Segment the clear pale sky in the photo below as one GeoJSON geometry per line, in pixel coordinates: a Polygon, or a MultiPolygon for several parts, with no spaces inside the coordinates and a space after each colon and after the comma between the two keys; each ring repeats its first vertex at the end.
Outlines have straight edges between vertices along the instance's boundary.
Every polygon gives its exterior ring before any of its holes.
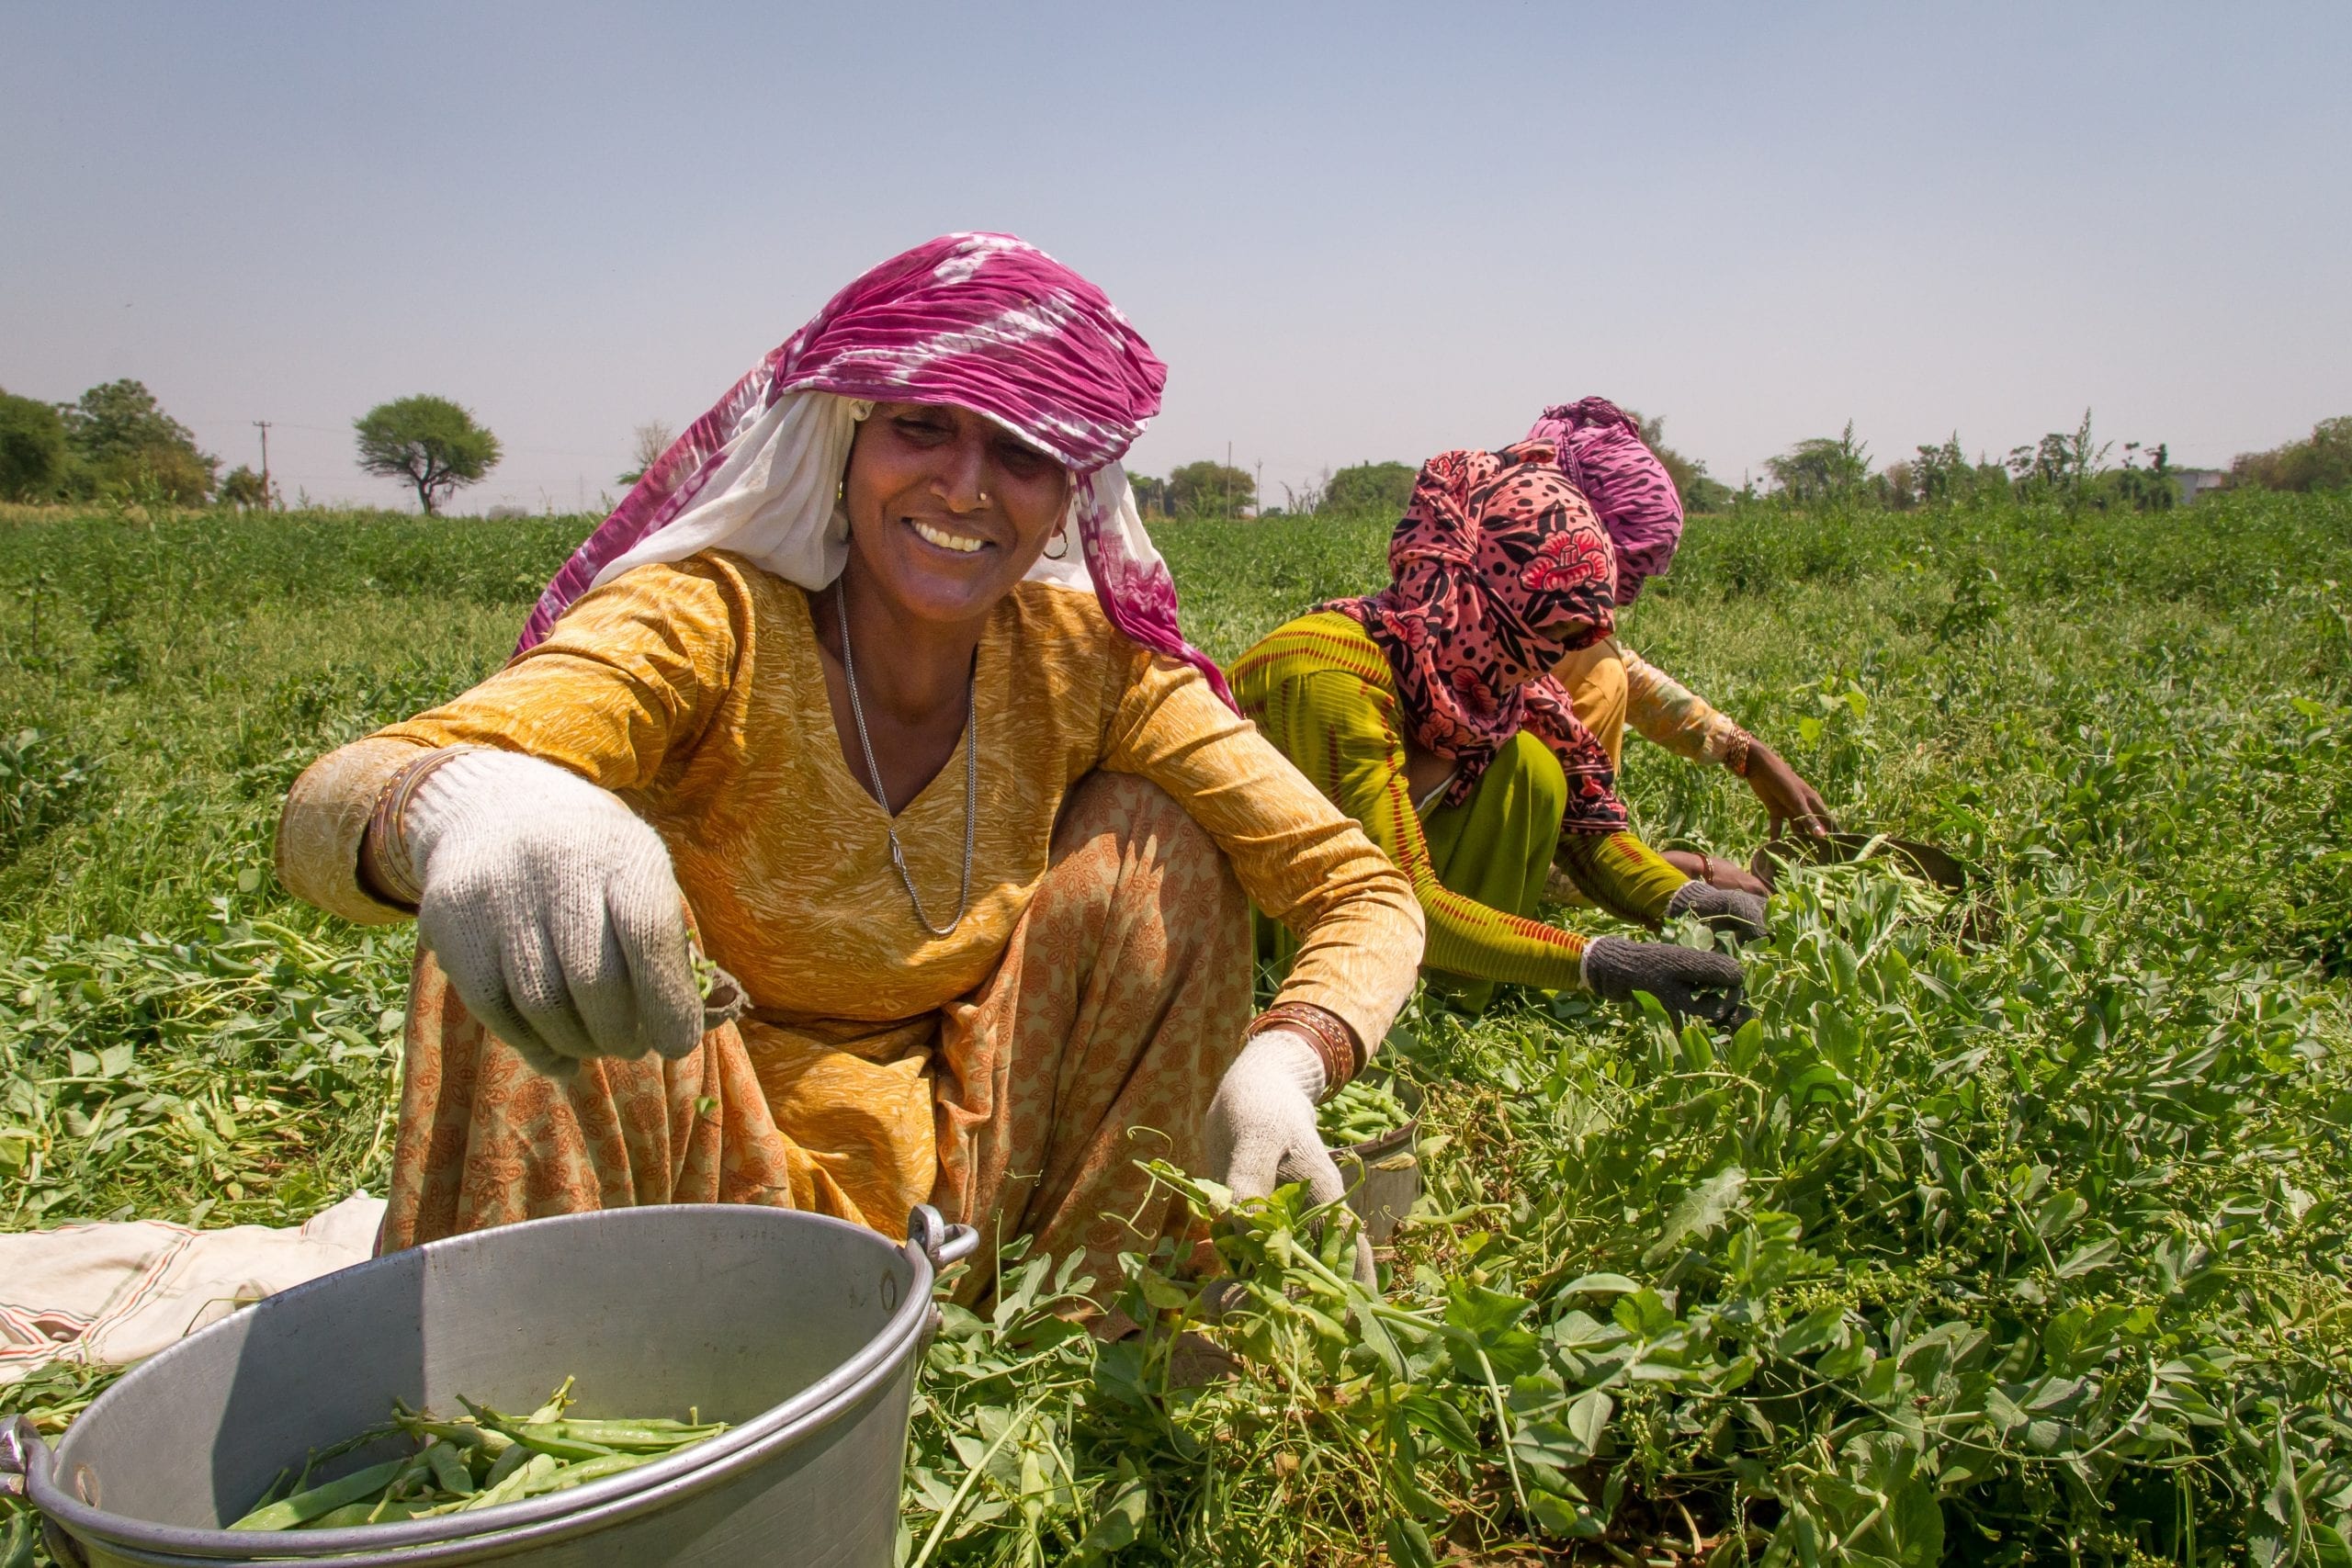
{"type": "Polygon", "coordinates": [[[1026,6],[0,3],[0,388],[51,400],[133,376],[230,462],[255,460],[254,419],[273,419],[272,464],[289,497],[401,502],[353,466],[350,421],[379,400],[429,390],[472,407],[507,443],[506,462],[460,506],[594,504],[647,419],[684,425],[862,267],[941,231],[1011,230],[1101,282],[1171,366],[1165,412],[1130,457],[1148,471],[1225,451],[1263,469],[1272,498],[1325,468],[1514,439],[1542,404],[1598,391],[1668,419],[1668,438],[1732,483],[1796,440],[1854,423],[1881,461],[1951,434],[1995,456],[2093,410],[2104,436],[2170,442],[2177,461],[2213,466],[2352,410],[2352,5],[1026,6]]]}

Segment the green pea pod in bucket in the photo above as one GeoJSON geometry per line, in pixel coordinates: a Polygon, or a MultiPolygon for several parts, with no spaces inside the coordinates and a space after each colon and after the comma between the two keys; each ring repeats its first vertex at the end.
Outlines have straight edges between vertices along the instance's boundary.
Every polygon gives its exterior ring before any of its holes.
{"type": "Polygon", "coordinates": [[[1375,1247],[1387,1247],[1400,1221],[1410,1213],[1421,1191],[1418,1150],[1419,1091],[1403,1083],[1393,1090],[1358,1080],[1327,1101],[1320,1118],[1325,1138],[1348,1190],[1349,1203],[1363,1223],[1366,1236],[1375,1247]]]}

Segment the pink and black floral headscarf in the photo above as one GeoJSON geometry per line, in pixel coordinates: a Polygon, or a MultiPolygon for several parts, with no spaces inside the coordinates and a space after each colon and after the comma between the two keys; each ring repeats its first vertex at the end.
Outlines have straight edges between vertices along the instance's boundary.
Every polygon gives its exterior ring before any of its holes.
{"type": "Polygon", "coordinates": [[[1607,398],[1589,397],[1573,403],[1546,408],[1524,438],[1554,445],[1558,467],[1590,502],[1614,543],[1619,569],[1615,602],[1620,608],[1632,604],[1645,579],[1665,573],[1675,553],[1686,517],[1673,478],[1642,439],[1638,423],[1607,398]]]}
{"type": "Polygon", "coordinates": [[[1607,753],[1575,714],[1570,696],[1550,671],[1565,654],[1598,640],[1612,630],[1616,569],[1611,541],[1586,499],[1560,470],[1551,444],[1530,441],[1496,452],[1452,450],[1425,463],[1390,546],[1391,585],[1377,594],[1322,605],[1357,619],[1388,657],[1409,732],[1421,746],[1457,763],[1444,803],[1464,802],[1498,750],[1522,729],[1534,733],[1561,761],[1569,789],[1563,830],[1608,833],[1628,826],[1607,753]]]}
{"type": "Polygon", "coordinates": [[[1223,674],[1182,636],[1171,575],[1143,528],[1120,458],[1158,410],[1166,367],[1099,288],[1035,247],[1006,234],[947,234],[884,262],[851,283],[679,437],[552,579],[529,617],[517,651],[535,646],[581,594],[634,567],[724,547],[812,591],[832,581],[847,558],[847,521],[838,493],[855,425],[877,401],[955,404],[978,411],[1059,460],[1074,477],[1069,523],[1082,547],[1058,560],[1041,558],[1030,576],[1094,592],[1111,624],[1143,647],[1193,664],[1229,703],[1223,674]]]}

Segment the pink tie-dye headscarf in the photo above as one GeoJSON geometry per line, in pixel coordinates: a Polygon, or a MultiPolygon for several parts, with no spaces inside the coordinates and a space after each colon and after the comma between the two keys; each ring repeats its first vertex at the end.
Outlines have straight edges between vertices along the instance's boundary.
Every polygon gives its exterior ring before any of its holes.
{"type": "Polygon", "coordinates": [[[529,617],[517,651],[541,641],[561,613],[591,587],[645,561],[679,559],[706,547],[736,547],[811,590],[839,573],[847,538],[833,502],[854,422],[873,401],[956,404],[982,412],[1059,460],[1074,476],[1070,517],[1083,548],[1061,562],[1041,560],[1032,576],[1093,589],[1111,624],[1140,645],[1195,665],[1229,703],[1222,673],[1182,636],[1171,575],[1143,529],[1119,458],[1158,410],[1166,367],[1099,288],[1035,247],[1002,233],[944,235],[883,263],[852,282],[681,435],[552,579],[529,617]]]}
{"type": "Polygon", "coordinates": [[[1620,608],[1633,604],[1645,578],[1665,573],[1675,553],[1684,524],[1684,510],[1672,478],[1643,441],[1637,422],[1607,399],[1589,396],[1574,403],[1546,408],[1523,439],[1550,442],[1557,448],[1559,467],[1591,503],[1615,545],[1618,573],[1614,600],[1620,608]]]}

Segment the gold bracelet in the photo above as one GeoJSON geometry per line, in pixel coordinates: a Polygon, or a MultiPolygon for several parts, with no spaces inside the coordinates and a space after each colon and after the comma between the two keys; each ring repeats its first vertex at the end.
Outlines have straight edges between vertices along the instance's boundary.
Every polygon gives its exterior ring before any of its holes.
{"type": "Polygon", "coordinates": [[[1724,759],[1725,765],[1736,775],[1744,779],[1748,776],[1751,747],[1754,743],[1753,737],[1743,728],[1735,727],[1733,737],[1726,749],[1724,759]]]}

